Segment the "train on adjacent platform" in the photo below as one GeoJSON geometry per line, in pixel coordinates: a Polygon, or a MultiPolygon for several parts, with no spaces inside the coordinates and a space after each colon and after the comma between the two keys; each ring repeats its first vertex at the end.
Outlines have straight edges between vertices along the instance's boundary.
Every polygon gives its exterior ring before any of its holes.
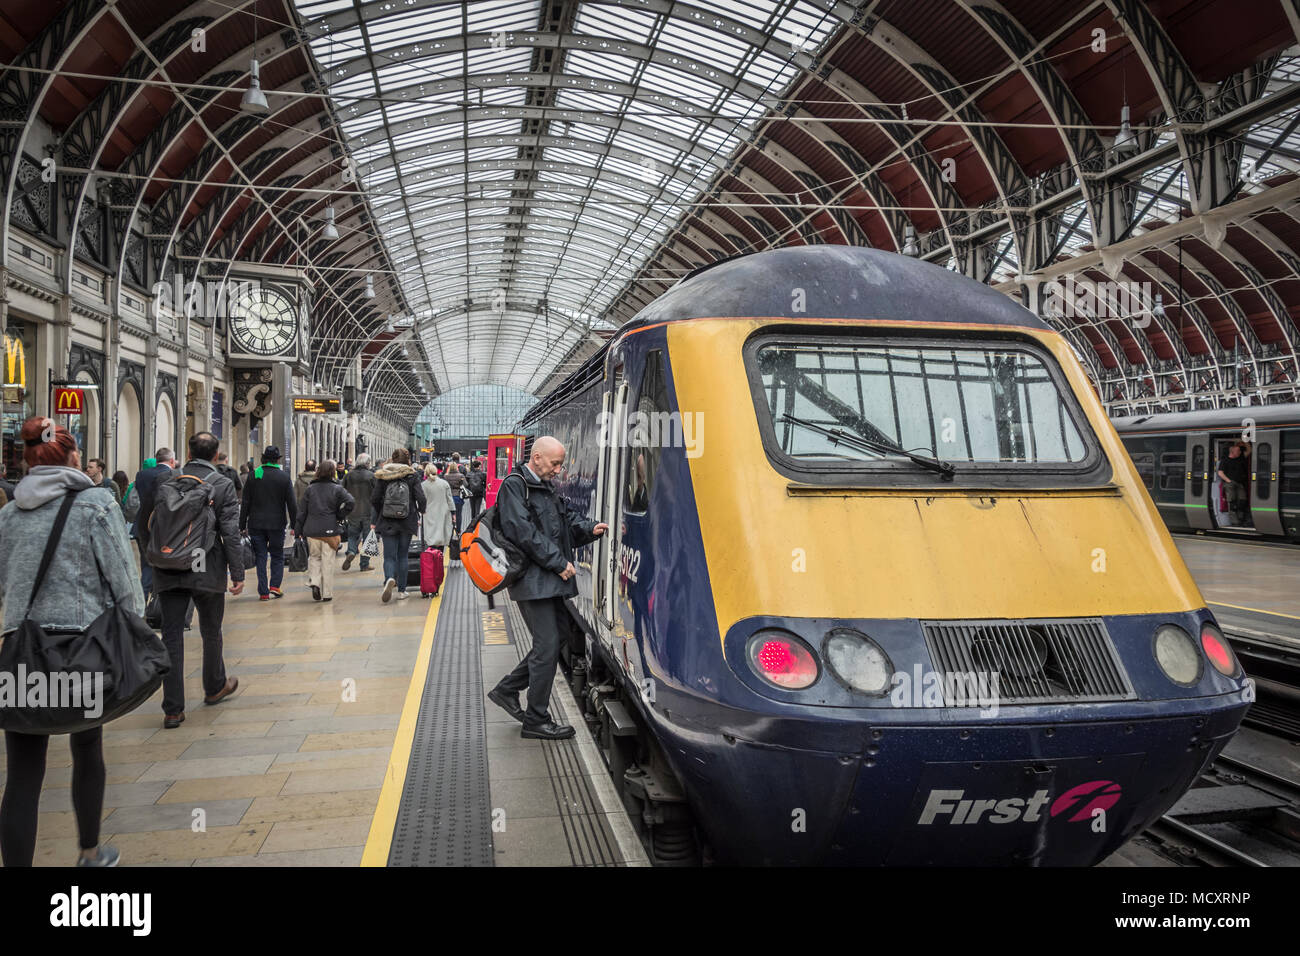
{"type": "Polygon", "coordinates": [[[658,863],[1087,865],[1101,860],[1167,810],[1228,742],[1253,691],[1182,561],[1139,476],[1066,341],[1018,303],[977,282],[904,256],[856,247],[818,246],[767,251],[699,269],[659,297],[517,423],[518,435],[556,435],[571,455],[556,486],[574,510],[610,523],[611,531],[580,551],[570,676],[621,795],[658,863]]]}
{"type": "Polygon", "coordinates": [[[1204,531],[1245,537],[1280,538],[1300,542],[1300,403],[1279,404],[1151,414],[1113,419],[1113,423],[1168,528],[1176,532],[1204,531]],[[1246,447],[1246,505],[1243,513],[1233,515],[1219,467],[1234,442],[1246,447]]]}

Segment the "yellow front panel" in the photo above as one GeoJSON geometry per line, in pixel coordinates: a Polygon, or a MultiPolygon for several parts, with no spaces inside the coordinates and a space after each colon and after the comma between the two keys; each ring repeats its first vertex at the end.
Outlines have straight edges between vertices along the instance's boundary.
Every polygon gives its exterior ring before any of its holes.
{"type": "Polygon", "coordinates": [[[679,410],[704,414],[704,453],[689,461],[721,634],[737,620],[754,615],[848,618],[1040,618],[1171,612],[1199,608],[1205,605],[1112,427],[1066,343],[1056,333],[1025,331],[1057,357],[1112,466],[1115,491],[1010,492],[966,491],[960,487],[939,491],[790,492],[791,481],[774,470],[764,452],[742,357],[742,344],[765,320],[700,320],[670,324],[667,334],[679,410]]]}

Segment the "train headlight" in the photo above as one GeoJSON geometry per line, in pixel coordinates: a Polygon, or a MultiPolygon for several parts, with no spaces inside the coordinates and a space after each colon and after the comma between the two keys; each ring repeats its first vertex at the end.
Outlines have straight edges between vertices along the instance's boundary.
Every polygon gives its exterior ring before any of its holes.
{"type": "Polygon", "coordinates": [[[817,680],[819,669],[813,653],[796,637],[788,632],[775,630],[762,630],[748,640],[747,654],[751,667],[760,677],[779,688],[789,690],[799,690],[809,687],[817,680]]]}
{"type": "Polygon", "coordinates": [[[1202,625],[1201,636],[1202,646],[1213,667],[1222,674],[1229,677],[1237,676],[1239,669],[1238,662],[1222,632],[1213,623],[1207,622],[1202,625]]]}
{"type": "Polygon", "coordinates": [[[893,669],[888,657],[880,646],[866,635],[848,628],[835,628],[828,633],[824,645],[825,656],[833,674],[852,689],[870,695],[882,695],[890,688],[893,669]]]}
{"type": "Polygon", "coordinates": [[[1192,638],[1182,629],[1173,625],[1162,625],[1156,632],[1154,646],[1155,657],[1159,665],[1169,679],[1182,686],[1192,686],[1200,680],[1202,666],[1201,657],[1192,638]]]}

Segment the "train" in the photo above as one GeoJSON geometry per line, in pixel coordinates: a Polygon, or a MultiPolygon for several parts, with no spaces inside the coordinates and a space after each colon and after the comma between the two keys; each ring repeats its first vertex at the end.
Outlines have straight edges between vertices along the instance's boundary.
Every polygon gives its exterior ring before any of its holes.
{"type": "Polygon", "coordinates": [[[571,684],[625,805],[656,864],[863,865],[1090,865],[1105,858],[1177,801],[1232,737],[1254,694],[1069,345],[1033,313],[987,286],[940,267],[877,249],[825,245],[772,250],[722,261],[690,273],[637,314],[514,426],[520,458],[539,434],[560,438],[569,454],[555,488],[573,510],[609,524],[610,532],[578,550],[573,639],[562,654],[571,684]]]}
{"type": "Polygon", "coordinates": [[[1167,528],[1179,532],[1206,532],[1250,538],[1279,539],[1300,543],[1300,403],[1276,404],[1119,417],[1112,420],[1167,528]],[[1232,443],[1244,444],[1249,464],[1245,515],[1233,515],[1218,468],[1232,443]]]}

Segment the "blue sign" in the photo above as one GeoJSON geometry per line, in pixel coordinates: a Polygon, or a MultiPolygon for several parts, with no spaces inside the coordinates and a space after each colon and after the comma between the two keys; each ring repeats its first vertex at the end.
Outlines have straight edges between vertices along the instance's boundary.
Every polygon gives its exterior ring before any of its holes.
{"type": "Polygon", "coordinates": [[[212,424],[211,431],[214,437],[221,439],[223,436],[223,417],[224,395],[222,389],[214,389],[212,404],[212,414],[211,418],[212,424]]]}

